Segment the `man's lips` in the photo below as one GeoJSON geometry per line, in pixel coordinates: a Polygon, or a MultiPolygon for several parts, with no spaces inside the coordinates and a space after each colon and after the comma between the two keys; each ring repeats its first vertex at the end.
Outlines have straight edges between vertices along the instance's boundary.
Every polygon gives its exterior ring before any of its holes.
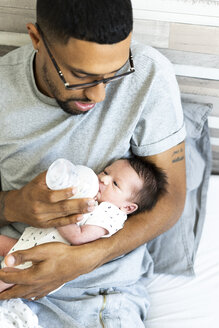
{"type": "Polygon", "coordinates": [[[87,111],[91,109],[95,106],[95,103],[85,103],[77,101],[75,101],[75,104],[77,108],[81,111],[87,111]]]}

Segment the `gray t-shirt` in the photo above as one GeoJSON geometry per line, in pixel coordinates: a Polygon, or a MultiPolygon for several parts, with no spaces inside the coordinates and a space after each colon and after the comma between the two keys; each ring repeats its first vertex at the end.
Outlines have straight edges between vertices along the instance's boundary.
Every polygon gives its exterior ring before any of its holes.
{"type": "MultiPolygon", "coordinates": [[[[55,100],[40,93],[36,86],[33,74],[33,63],[34,53],[31,45],[25,46],[10,53],[0,59],[0,89],[1,93],[0,102],[0,168],[2,187],[3,191],[20,188],[42,171],[47,169],[52,162],[59,157],[64,157],[77,164],[87,165],[97,172],[116,159],[123,157],[130,151],[137,155],[142,156],[152,155],[167,150],[183,140],[185,135],[179,92],[172,66],[162,55],[152,48],[133,43],[132,49],[136,71],[135,73],[113,84],[107,85],[105,102],[96,104],[95,108],[84,115],[74,116],[67,114],[60,109],[55,100]]],[[[128,71],[128,65],[121,70],[128,71]]]]}
{"type": "MultiPolygon", "coordinates": [[[[72,116],[62,111],[54,99],[48,97],[39,92],[35,83],[33,72],[33,65],[34,53],[32,45],[27,45],[8,54],[0,59],[0,169],[2,190],[10,190],[20,188],[40,173],[48,168],[51,163],[59,157],[66,158],[74,163],[89,166],[96,172],[100,171],[107,165],[117,159],[128,155],[132,152],[140,156],[147,156],[162,152],[174,146],[185,139],[185,131],[179,91],[171,64],[157,50],[132,42],[132,50],[136,72],[127,77],[107,86],[105,101],[97,104],[93,109],[84,115],[72,116]]],[[[144,246],[126,256],[127,262],[123,259],[123,263],[128,263],[128,255],[133,266],[132,254],[135,259],[139,259],[138,264],[143,263],[144,246]]],[[[142,270],[136,263],[136,271],[133,277],[128,277],[129,282],[134,280],[142,270]]],[[[21,233],[24,229],[24,224],[16,223],[12,226],[21,233]]],[[[7,233],[13,237],[15,232],[11,226],[10,231],[6,227],[7,233]]],[[[120,72],[124,72],[129,69],[128,64],[120,72]]]]}

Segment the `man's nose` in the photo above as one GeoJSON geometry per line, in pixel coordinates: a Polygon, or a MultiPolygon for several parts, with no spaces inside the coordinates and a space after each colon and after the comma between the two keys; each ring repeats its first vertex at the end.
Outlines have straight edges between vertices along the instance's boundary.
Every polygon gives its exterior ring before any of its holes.
{"type": "Polygon", "coordinates": [[[97,103],[103,101],[105,98],[105,84],[101,83],[97,85],[89,88],[85,89],[85,94],[86,98],[87,98],[92,102],[97,103]]]}

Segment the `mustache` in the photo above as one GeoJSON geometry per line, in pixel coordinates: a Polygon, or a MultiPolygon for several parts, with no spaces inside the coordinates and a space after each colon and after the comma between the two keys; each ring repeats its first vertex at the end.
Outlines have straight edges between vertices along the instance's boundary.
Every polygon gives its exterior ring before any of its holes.
{"type": "Polygon", "coordinates": [[[86,103],[91,103],[91,101],[87,98],[82,99],[80,98],[70,98],[62,102],[66,103],[71,102],[73,101],[74,103],[76,101],[86,103]]]}

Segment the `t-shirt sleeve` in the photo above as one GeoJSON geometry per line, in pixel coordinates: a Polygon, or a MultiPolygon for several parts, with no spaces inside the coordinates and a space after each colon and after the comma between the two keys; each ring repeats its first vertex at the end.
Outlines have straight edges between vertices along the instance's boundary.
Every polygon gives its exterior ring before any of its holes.
{"type": "Polygon", "coordinates": [[[131,141],[131,147],[134,154],[140,156],[150,156],[167,150],[181,142],[185,139],[185,129],[182,109],[179,89],[172,64],[163,56],[157,52],[157,55],[153,61],[148,58],[140,61],[141,65],[136,76],[136,80],[141,81],[142,85],[141,92],[139,96],[142,97],[141,107],[141,113],[133,135],[131,141]],[[145,79],[144,72],[146,71],[150,75],[150,79],[145,79]]]}

